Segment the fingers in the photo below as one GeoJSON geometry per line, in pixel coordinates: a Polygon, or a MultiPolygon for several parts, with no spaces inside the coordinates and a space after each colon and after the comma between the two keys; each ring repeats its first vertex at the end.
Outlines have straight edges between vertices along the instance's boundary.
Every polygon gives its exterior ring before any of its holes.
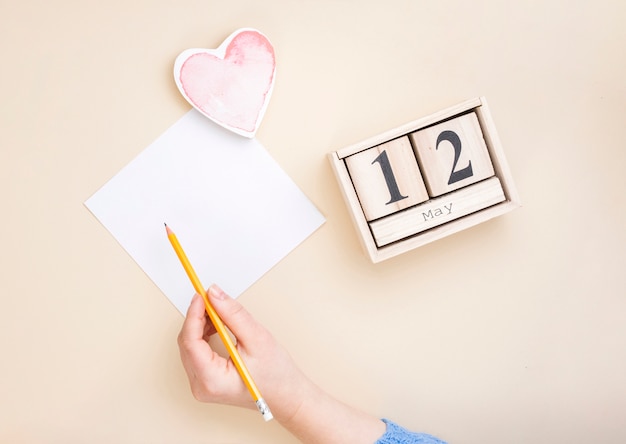
{"type": "Polygon", "coordinates": [[[189,380],[192,393],[197,400],[208,402],[216,402],[240,405],[245,402],[249,402],[249,396],[241,379],[235,367],[230,361],[213,350],[207,341],[208,333],[216,332],[206,314],[203,298],[196,294],[192,299],[184,322],[178,337],[178,342],[181,359],[189,380]]]}
{"type": "Polygon", "coordinates": [[[239,302],[229,296],[215,284],[209,288],[208,293],[211,304],[224,323],[231,331],[237,339],[238,343],[243,346],[251,341],[261,339],[269,334],[252,316],[239,302]]]}
{"type": "Polygon", "coordinates": [[[190,378],[195,375],[195,369],[204,368],[209,365],[214,358],[214,352],[204,338],[207,326],[210,325],[205,314],[205,309],[203,299],[196,293],[191,302],[183,325],[178,337],[178,343],[183,364],[190,378]]]}
{"type": "Polygon", "coordinates": [[[204,304],[201,297],[196,292],[191,301],[183,326],[179,335],[179,341],[190,341],[202,339],[204,335],[204,331],[207,323],[207,319],[205,315],[205,311],[204,304]]]}

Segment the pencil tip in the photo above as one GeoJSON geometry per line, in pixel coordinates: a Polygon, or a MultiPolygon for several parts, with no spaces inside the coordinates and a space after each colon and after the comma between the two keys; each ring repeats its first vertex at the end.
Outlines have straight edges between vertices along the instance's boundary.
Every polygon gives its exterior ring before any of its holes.
{"type": "Polygon", "coordinates": [[[164,223],[166,231],[168,235],[172,234],[172,230],[168,227],[166,223],[164,223]]]}
{"type": "Polygon", "coordinates": [[[164,226],[167,227],[167,225],[168,224],[164,223],[164,226]]]}

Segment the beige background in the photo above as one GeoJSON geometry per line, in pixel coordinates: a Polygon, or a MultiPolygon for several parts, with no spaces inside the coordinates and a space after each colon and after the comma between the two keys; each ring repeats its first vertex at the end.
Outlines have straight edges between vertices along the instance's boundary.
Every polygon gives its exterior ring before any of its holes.
{"type": "Polygon", "coordinates": [[[8,443],[294,443],[276,423],[265,424],[256,412],[196,403],[190,394],[174,342],[183,318],[81,203],[190,108],[177,92],[171,73],[174,57],[186,47],[215,47],[237,27],[257,27],[273,41],[279,62],[274,94],[257,137],[325,215],[327,223],[240,298],[242,302],[267,325],[313,379],[340,399],[456,443],[626,442],[626,302],[624,286],[626,251],[624,192],[626,184],[626,4],[622,1],[350,1],[346,0],[286,1],[0,1],[1,115],[0,197],[2,206],[0,314],[0,441],[8,443]],[[325,154],[329,152],[480,94],[487,97],[524,206],[514,212],[375,266],[363,255],[325,154]]]}

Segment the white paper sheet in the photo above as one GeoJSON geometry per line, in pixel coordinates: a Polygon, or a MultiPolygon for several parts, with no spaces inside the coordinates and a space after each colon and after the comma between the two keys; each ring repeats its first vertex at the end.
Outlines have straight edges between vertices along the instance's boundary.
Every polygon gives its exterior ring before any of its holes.
{"type": "Polygon", "coordinates": [[[321,214],[256,139],[247,139],[229,132],[211,122],[192,109],[84,203],[110,232],[181,313],[185,313],[194,291],[166,236],[164,223],[174,230],[204,286],[216,283],[232,296],[237,297],[325,222],[321,214]]]}

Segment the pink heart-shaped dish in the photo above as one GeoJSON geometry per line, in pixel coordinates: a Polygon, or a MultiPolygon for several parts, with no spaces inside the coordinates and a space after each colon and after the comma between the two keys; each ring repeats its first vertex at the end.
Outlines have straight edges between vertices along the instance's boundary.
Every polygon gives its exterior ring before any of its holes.
{"type": "Polygon", "coordinates": [[[180,92],[191,105],[208,118],[227,129],[245,137],[254,137],[267,107],[274,86],[276,64],[274,50],[268,39],[257,30],[245,28],[234,32],[216,49],[189,49],[182,52],[176,59],[174,67],[174,77],[180,92]]]}

